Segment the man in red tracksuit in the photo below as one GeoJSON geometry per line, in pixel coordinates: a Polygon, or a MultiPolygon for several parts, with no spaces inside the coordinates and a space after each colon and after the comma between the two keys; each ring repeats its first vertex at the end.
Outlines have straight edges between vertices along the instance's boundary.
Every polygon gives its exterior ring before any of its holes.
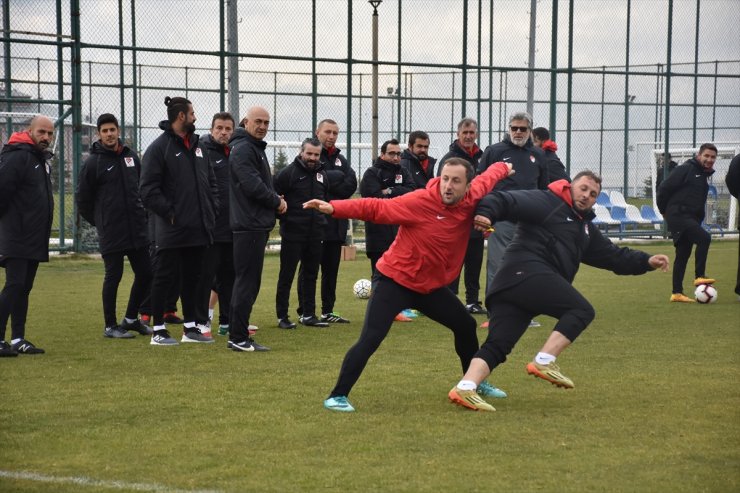
{"type": "Polygon", "coordinates": [[[447,287],[460,271],[466,249],[463,243],[467,242],[475,208],[479,202],[498,182],[511,174],[511,164],[497,162],[474,180],[475,171],[465,159],[452,158],[446,162],[439,176],[429,181],[426,187],[390,200],[371,198],[325,202],[318,200],[311,200],[304,204],[304,208],[315,208],[336,218],[355,218],[382,224],[396,224],[400,226],[396,239],[378,262],[373,287],[360,337],[345,356],[337,384],[323,404],[327,409],[348,412],[355,410],[346,398],[369,359],[387,335],[397,313],[406,308],[415,308],[453,331],[456,351],[465,372],[477,349],[476,322],[458,298],[447,287]]]}

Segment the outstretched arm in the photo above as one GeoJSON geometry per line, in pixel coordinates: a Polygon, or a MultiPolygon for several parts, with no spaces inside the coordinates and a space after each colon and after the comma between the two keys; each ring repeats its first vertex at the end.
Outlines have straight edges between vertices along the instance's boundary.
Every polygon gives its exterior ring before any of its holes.
{"type": "Polygon", "coordinates": [[[653,256],[649,258],[648,262],[652,268],[656,270],[659,269],[664,272],[668,271],[670,264],[668,256],[662,254],[658,254],[653,256]]]}

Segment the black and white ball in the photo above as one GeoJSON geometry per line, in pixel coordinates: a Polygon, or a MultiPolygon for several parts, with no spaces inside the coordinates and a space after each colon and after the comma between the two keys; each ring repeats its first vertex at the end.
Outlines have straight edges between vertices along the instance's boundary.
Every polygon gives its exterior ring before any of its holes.
{"type": "Polygon", "coordinates": [[[371,284],[370,280],[364,279],[360,279],[354,284],[353,289],[354,295],[359,299],[368,299],[370,295],[371,289],[371,284]]]}
{"type": "Polygon", "coordinates": [[[695,290],[695,298],[698,303],[706,304],[713,303],[717,301],[718,294],[716,288],[709,284],[702,284],[697,286],[695,290]]]}

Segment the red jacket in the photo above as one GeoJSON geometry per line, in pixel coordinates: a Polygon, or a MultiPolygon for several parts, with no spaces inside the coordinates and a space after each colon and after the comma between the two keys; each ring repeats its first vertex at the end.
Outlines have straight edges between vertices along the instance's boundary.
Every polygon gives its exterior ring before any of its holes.
{"type": "Polygon", "coordinates": [[[496,163],[472,181],[470,189],[461,201],[452,206],[443,205],[439,189],[439,177],[430,180],[426,187],[393,199],[366,198],[362,199],[330,201],[334,209],[333,218],[355,218],[382,224],[396,224],[400,226],[396,239],[377,264],[377,269],[384,275],[410,290],[426,294],[451,283],[460,273],[466,250],[472,221],[477,204],[499,181],[509,175],[505,163],[496,163]]]}

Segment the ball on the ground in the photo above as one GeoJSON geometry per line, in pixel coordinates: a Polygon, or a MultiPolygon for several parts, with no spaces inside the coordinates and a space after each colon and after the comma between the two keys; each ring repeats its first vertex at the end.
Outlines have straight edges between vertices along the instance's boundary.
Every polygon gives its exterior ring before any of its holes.
{"type": "Polygon", "coordinates": [[[370,295],[371,289],[371,284],[370,280],[364,279],[360,279],[353,285],[353,291],[356,297],[360,299],[368,299],[370,295]]]}
{"type": "Polygon", "coordinates": [[[695,298],[697,302],[704,304],[712,303],[716,302],[718,295],[717,291],[715,287],[709,284],[702,284],[697,286],[695,292],[695,298]]]}

